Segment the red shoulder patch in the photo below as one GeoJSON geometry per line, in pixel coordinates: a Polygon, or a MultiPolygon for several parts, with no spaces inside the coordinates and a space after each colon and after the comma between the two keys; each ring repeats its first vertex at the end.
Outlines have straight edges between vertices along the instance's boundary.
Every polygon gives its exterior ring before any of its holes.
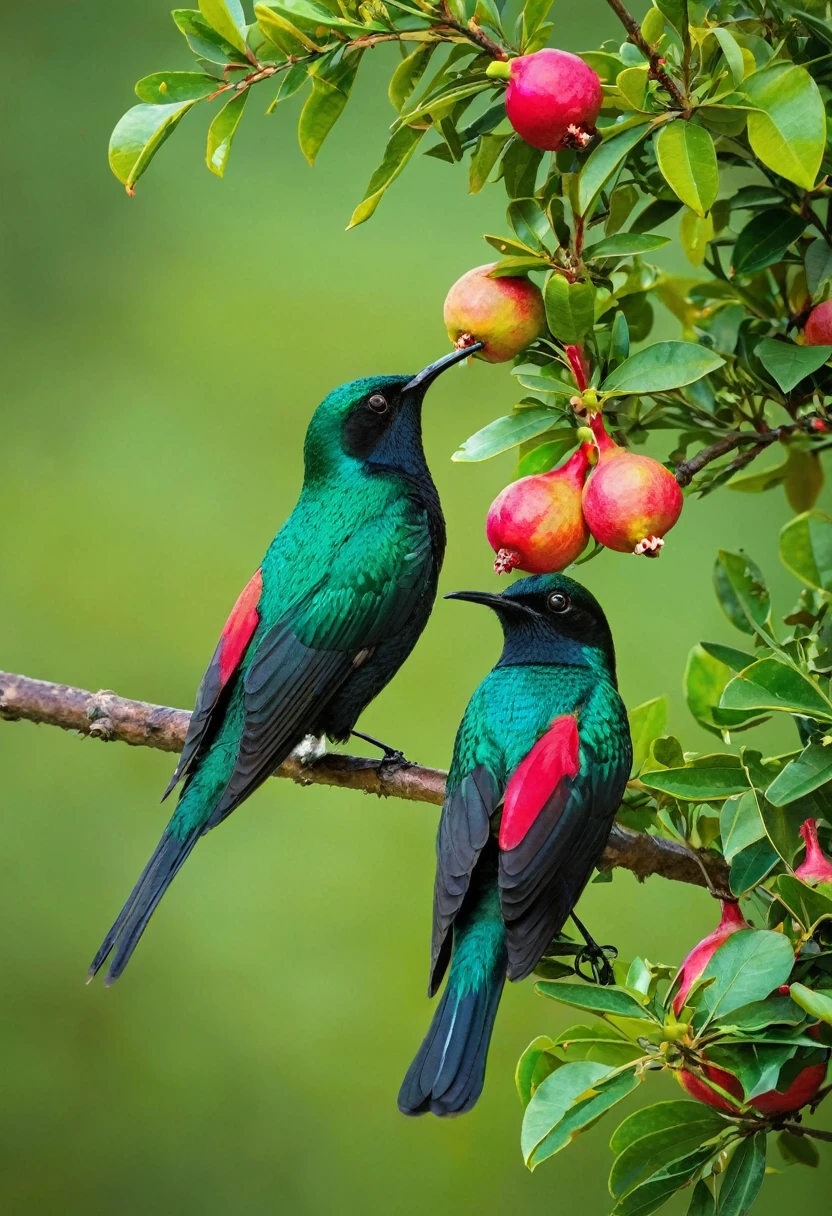
{"type": "Polygon", "coordinates": [[[506,788],[499,838],[500,849],[508,851],[520,844],[550,797],[564,777],[573,777],[578,773],[580,765],[577,719],[570,714],[554,719],[547,733],[540,738],[514,772],[506,788]]]}
{"type": "Polygon", "coordinates": [[[221,684],[224,686],[237,668],[260,620],[258,606],[263,587],[262,572],[259,568],[239,596],[222,631],[219,652],[221,684]]]}

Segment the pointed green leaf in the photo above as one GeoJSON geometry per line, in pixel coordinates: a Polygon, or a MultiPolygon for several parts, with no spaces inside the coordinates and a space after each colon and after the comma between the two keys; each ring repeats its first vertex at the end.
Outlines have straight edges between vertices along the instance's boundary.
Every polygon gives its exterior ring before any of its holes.
{"type": "Polygon", "coordinates": [[[581,171],[578,186],[578,207],[580,214],[587,215],[599,192],[619,169],[628,154],[644,137],[650,128],[648,123],[644,123],[621,132],[600,144],[593,150],[581,171]]]}
{"type": "Polygon", "coordinates": [[[469,178],[469,191],[473,194],[478,193],[485,185],[506,144],[511,137],[507,134],[488,133],[480,137],[471,159],[469,178]]]}
{"type": "Polygon", "coordinates": [[[744,554],[736,554],[720,550],[714,567],[714,583],[717,597],[724,612],[733,625],[742,632],[752,635],[767,626],[770,614],[770,597],[762,573],[753,561],[744,554]]]}
{"type": "Polygon", "coordinates": [[[626,232],[606,237],[593,245],[586,247],[585,256],[589,258],[628,257],[653,252],[665,246],[670,242],[670,238],[647,233],[642,234],[626,232]]]}
{"type": "Polygon", "coordinates": [[[247,28],[242,6],[238,0],[198,0],[200,12],[211,27],[240,52],[244,59],[247,58],[245,37],[247,28]]]}
{"type": "Polygon", "coordinates": [[[832,746],[824,746],[819,743],[810,743],[797,758],[786,765],[766,790],[766,799],[775,806],[783,806],[807,795],[832,780],[832,746]]]}
{"type": "Polygon", "coordinates": [[[664,769],[641,774],[640,780],[647,788],[666,793],[679,800],[696,802],[717,801],[739,794],[748,789],[749,784],[747,776],[741,767],[686,767],[664,769]]]}
{"type": "Polygon", "coordinates": [[[341,16],[316,0],[272,0],[270,7],[289,18],[297,20],[311,29],[320,26],[334,28],[358,35],[365,35],[373,31],[386,32],[387,26],[376,20],[371,20],[364,23],[341,16]]]}
{"type": "Polygon", "coordinates": [[[417,45],[416,49],[400,63],[393,74],[389,85],[388,92],[391,103],[397,111],[401,111],[403,107],[421,79],[429,63],[436,44],[424,43],[417,45]]]}
{"type": "Polygon", "coordinates": [[[567,1005],[600,1014],[609,1014],[621,1017],[633,1018],[653,1022],[654,1020],[637,999],[624,989],[617,987],[603,987],[586,984],[552,982],[542,982],[535,985],[537,992],[567,1005]]]}
{"type": "Polygon", "coordinates": [[[753,151],[767,167],[806,190],[812,190],[822,160],[826,138],[826,120],[823,102],[818,86],[805,67],[785,61],[779,61],[768,65],[745,79],[744,89],[749,100],[758,110],[748,114],[748,137],[753,151]]]}
{"type": "Polygon", "coordinates": [[[135,87],[136,94],[142,102],[153,105],[172,104],[203,99],[221,87],[221,82],[214,77],[204,73],[192,72],[158,72],[145,77],[138,81],[135,87]]]}
{"type": "Polygon", "coordinates": [[[553,273],[546,282],[544,289],[544,298],[548,326],[551,332],[562,342],[572,344],[579,343],[592,328],[594,323],[594,312],[595,290],[591,283],[585,282],[569,283],[565,277],[559,274],[553,273]]]}
{"type": "MultiPolygon", "coordinates": [[[[734,858],[731,865],[729,883],[732,892],[735,896],[740,897],[758,885],[772,870],[781,859],[767,837],[755,841],[740,851],[734,858]]],[[[754,798],[753,793],[749,797],[754,798]]]]}
{"type": "MultiPolygon", "coordinates": [[[[703,646],[696,646],[690,652],[684,673],[684,688],[688,708],[697,721],[707,729],[721,737],[725,730],[745,725],[747,719],[745,714],[733,716],[727,711],[719,709],[722,694],[731,676],[731,668],[713,655],[703,646]]],[[[741,666],[746,666],[755,660],[749,655],[741,666]]]]}
{"type": "Polygon", "coordinates": [[[794,953],[790,942],[783,934],[765,930],[748,929],[735,932],[717,949],[703,972],[702,979],[713,979],[712,983],[701,989],[695,1024],[702,1025],[706,1022],[724,1020],[731,1012],[751,1003],[765,998],[772,991],[787,981],[794,964],[794,953]]]}
{"type": "Polygon", "coordinates": [[[677,1102],[672,1104],[678,1120],[669,1126],[661,1126],[634,1140],[614,1160],[609,1179],[610,1194],[616,1199],[622,1198],[664,1167],[696,1150],[702,1144],[726,1129],[726,1121],[716,1113],[700,1103],[677,1102]]]}
{"type": "Polygon", "coordinates": [[[656,138],[656,153],[660,171],[678,198],[699,216],[704,217],[715,201],[719,190],[719,173],[713,139],[705,128],[684,120],[676,120],[661,128],[656,138]]]}
{"type": "Polygon", "coordinates": [[[815,991],[799,983],[790,985],[790,994],[793,1001],[802,1009],[813,1017],[818,1019],[832,1026],[832,997],[815,991]]]}
{"type": "Polygon", "coordinates": [[[729,800],[723,805],[720,816],[720,831],[723,853],[727,861],[731,862],[736,855],[753,843],[765,836],[765,828],[761,818],[755,797],[751,791],[747,791],[743,794],[729,800]]]}
{"type": "Polygon", "coordinates": [[[547,1053],[554,1047],[554,1042],[549,1036],[538,1036],[526,1048],[518,1062],[515,1074],[515,1084],[524,1107],[528,1105],[533,1091],[560,1063],[556,1057],[547,1053]]]}
{"type": "Polygon", "coordinates": [[[526,1164],[532,1169],[568,1145],[581,1132],[636,1089],[643,1079],[643,1074],[638,1074],[632,1069],[626,1068],[617,1074],[603,1077],[592,1086],[588,1093],[572,1103],[543,1139],[533,1149],[526,1164]]]}
{"type": "Polygon", "coordinates": [[[701,1180],[695,1184],[686,1216],[714,1216],[715,1208],[715,1200],[713,1195],[705,1182],[701,1180]]]}
{"type": "Polygon", "coordinates": [[[600,1080],[612,1071],[608,1066],[591,1061],[580,1061],[565,1064],[547,1077],[536,1090],[524,1114],[521,1136],[521,1147],[525,1163],[532,1168],[531,1159],[536,1148],[562,1119],[571,1105],[589,1091],[600,1080]]]}
{"type": "MultiPolygon", "coordinates": [[[[558,417],[546,406],[517,408],[510,414],[494,421],[467,439],[452,457],[455,462],[474,462],[484,460],[511,449],[528,440],[552,429],[558,417]]],[[[552,434],[574,444],[575,436],[574,428],[564,428],[552,434]]]]}
{"type": "Polygon", "coordinates": [[[713,1154],[713,1148],[701,1148],[660,1170],[630,1193],[617,1202],[612,1212],[612,1216],[648,1216],[663,1206],[668,1199],[688,1184],[698,1171],[709,1159],[713,1154]]]}
{"type": "Polygon", "coordinates": [[[806,251],[804,262],[808,291],[813,300],[817,300],[832,280],[832,248],[823,237],[818,237],[811,242],[806,251]]]}
{"type": "Polygon", "coordinates": [[[754,216],[741,231],[734,246],[732,265],[732,274],[753,274],[782,260],[787,250],[802,234],[806,226],[805,220],[789,211],[778,209],[761,212],[754,216]]]}
{"type": "Polygon", "coordinates": [[[816,684],[794,668],[774,658],[767,658],[757,662],[732,679],[725,688],[720,704],[723,708],[755,713],[762,711],[778,711],[814,717],[824,721],[832,721],[832,704],[820,691],[816,684]]]}
{"type": "Polygon", "coordinates": [[[349,99],[363,52],[346,52],[341,58],[313,63],[308,71],[312,81],[312,93],[304,105],[299,121],[298,136],[301,149],[309,164],[313,163],[324,141],[343,112],[349,99]]]}
{"type": "Polygon", "coordinates": [[[245,90],[233,96],[214,118],[209,128],[207,140],[206,162],[209,169],[218,176],[223,176],[233,140],[247,102],[249,90],[245,90]]]}
{"type": "Polygon", "coordinates": [[[782,562],[788,569],[809,586],[821,590],[832,591],[832,517],[819,510],[812,510],[798,516],[782,528],[779,540],[779,551],[782,562]]]}
{"type": "Polygon", "coordinates": [[[134,107],[123,116],[112,133],[109,148],[109,163],[114,174],[126,187],[128,194],[133,194],[135,185],[161,146],[195,102],[187,101],[182,103],[166,105],[152,105],[142,104],[134,107]]]}
{"type": "Polygon", "coordinates": [[[668,707],[668,697],[661,696],[635,707],[627,712],[633,748],[633,758],[632,771],[637,774],[648,757],[652,743],[664,734],[667,725],[668,707]]]}
{"type": "Polygon", "coordinates": [[[828,893],[830,889],[828,884],[822,884],[815,888],[801,881],[796,875],[784,874],[778,878],[775,886],[776,894],[807,933],[811,933],[820,922],[832,919],[832,899],[828,893]]]}
{"type": "Polygon", "coordinates": [[[777,1135],[777,1142],[780,1153],[787,1165],[800,1164],[816,1169],[820,1164],[820,1152],[812,1140],[804,1136],[782,1131],[777,1135]]]}
{"type": "Polygon", "coordinates": [[[745,73],[745,65],[742,50],[733,35],[728,29],[716,26],[710,31],[716,38],[719,43],[730,73],[731,84],[736,88],[741,84],[745,73]]]}
{"type": "Polygon", "coordinates": [[[783,391],[788,392],[804,379],[825,364],[832,353],[832,345],[824,346],[799,346],[792,342],[766,338],[756,346],[755,353],[783,391]]]}
{"type": "Polygon", "coordinates": [[[202,15],[199,11],[190,9],[174,9],[172,15],[175,23],[180,31],[185,37],[192,52],[199,57],[213,63],[225,64],[230,62],[248,64],[246,56],[241,54],[235,45],[222,36],[202,15]]]}
{"type": "Polygon", "coordinates": [[[721,1182],[716,1208],[717,1216],[745,1216],[751,1209],[759,1194],[765,1175],[767,1141],[765,1131],[741,1140],[730,1160],[721,1182]]]}
{"type": "MultiPolygon", "coordinates": [[[[291,39],[309,51],[316,51],[320,50],[318,43],[313,40],[307,32],[303,30],[282,13],[261,3],[255,5],[254,11],[259,27],[263,34],[276,45],[282,47],[286,44],[287,38],[291,39]]],[[[295,68],[302,66],[306,69],[306,65],[295,64],[295,68]]]]}
{"type": "MultiPolygon", "coordinates": [[[[696,1122],[703,1115],[702,1104],[688,1099],[673,1099],[659,1102],[635,1111],[622,1121],[613,1133],[609,1143],[610,1150],[617,1156],[621,1155],[632,1145],[638,1141],[655,1133],[696,1122]]],[[[726,1126],[724,1120],[720,1119],[720,1127],[726,1126]]]]}
{"type": "Polygon", "coordinates": [[[742,671],[755,661],[753,655],[733,647],[715,643],[701,642],[702,649],[735,672],[742,671]]]}
{"type": "Polygon", "coordinates": [[[723,365],[724,360],[702,346],[695,343],[680,341],[657,342],[632,356],[612,371],[600,386],[601,392],[618,394],[631,393],[645,393],[665,391],[693,383],[723,365]]]}
{"type": "Polygon", "coordinates": [[[364,198],[353,213],[348,228],[352,228],[364,222],[373,215],[387,189],[400,174],[415,151],[426,131],[421,129],[406,126],[399,129],[389,140],[381,163],[372,175],[364,198]]]}

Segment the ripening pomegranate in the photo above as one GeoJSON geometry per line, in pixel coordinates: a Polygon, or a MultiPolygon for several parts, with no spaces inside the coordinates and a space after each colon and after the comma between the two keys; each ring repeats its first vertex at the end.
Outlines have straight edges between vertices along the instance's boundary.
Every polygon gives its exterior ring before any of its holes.
{"type": "Polygon", "coordinates": [[[508,62],[493,62],[487,70],[489,75],[509,79],[505,100],[507,116],[515,131],[529,144],[539,149],[553,151],[571,147],[582,148],[589,142],[595,132],[595,124],[602,104],[603,94],[600,79],[593,69],[577,56],[561,50],[546,48],[525,56],[515,58],[508,62]]]}
{"type": "MultiPolygon", "coordinates": [[[[813,1100],[824,1083],[829,1052],[822,1061],[808,1064],[782,1092],[774,1089],[761,1093],[750,1102],[751,1107],[763,1115],[770,1117],[793,1113],[813,1100]]],[[[737,1077],[719,1068],[707,1064],[702,1067],[703,1077],[684,1069],[677,1071],[675,1075],[683,1089],[692,1097],[716,1109],[735,1114],[743,1101],[743,1089],[737,1077]],[[713,1082],[738,1100],[736,1105],[711,1088],[707,1081],[713,1082]]],[[[816,1054],[812,1048],[800,1048],[795,1059],[816,1054]]]]}
{"type": "Polygon", "coordinates": [[[822,851],[818,837],[816,820],[810,817],[801,825],[800,832],[806,846],[805,859],[795,870],[795,875],[804,882],[811,885],[818,883],[832,883],[832,864],[822,851]]]}
{"type": "Polygon", "coordinates": [[[607,433],[601,415],[597,413],[590,422],[598,449],[598,461],[587,479],[583,492],[583,511],[591,533],[598,542],[615,551],[657,556],[664,544],[664,536],[677,522],[683,506],[682,492],[673,474],[656,460],[632,452],[617,445],[607,433]]]}
{"type": "Polygon", "coordinates": [[[810,346],[827,345],[832,344],[832,300],[828,300],[814,307],[807,320],[804,331],[805,344],[810,346]]]}
{"type": "Polygon", "coordinates": [[[679,1016],[692,987],[703,973],[715,951],[730,936],[737,931],[751,927],[746,921],[737,903],[725,901],[721,901],[721,918],[718,926],[696,946],[690,952],[681,964],[677,976],[679,987],[673,999],[672,1006],[675,1016],[679,1016]]]}
{"type": "Polygon", "coordinates": [[[459,349],[481,340],[485,347],[475,356],[493,364],[509,361],[522,352],[546,331],[545,310],[541,290],[526,277],[512,276],[493,278],[488,277],[497,264],[493,263],[470,270],[451,287],[444,304],[444,319],[449,337],[459,349]]]}
{"type": "Polygon", "coordinates": [[[547,473],[527,476],[507,486],[496,498],[489,509],[486,526],[487,539],[497,554],[494,567],[499,575],[517,568],[530,573],[551,573],[561,571],[579,556],[589,540],[589,532],[582,513],[581,492],[589,466],[587,445],[582,445],[563,466],[547,473]]]}

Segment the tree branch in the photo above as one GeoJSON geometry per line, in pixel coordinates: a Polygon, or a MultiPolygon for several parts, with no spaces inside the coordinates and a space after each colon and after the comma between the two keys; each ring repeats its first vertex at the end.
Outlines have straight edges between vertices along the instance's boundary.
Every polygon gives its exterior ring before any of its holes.
{"type": "Polygon", "coordinates": [[[666,71],[664,65],[665,61],[657,55],[655,50],[642,35],[639,23],[620,0],[606,0],[628,32],[628,40],[639,49],[650,64],[651,74],[669,94],[680,110],[686,111],[688,107],[686,100],[679,88],[666,71]]]}
{"type": "MultiPolygon", "coordinates": [[[[190,715],[185,711],[123,698],[110,691],[93,692],[0,671],[0,720],[32,722],[74,731],[88,737],[175,752],[182,750],[190,715]]],[[[384,761],[331,753],[308,767],[291,758],[278,769],[275,776],[290,778],[302,785],[323,784],[360,790],[372,794],[440,805],[444,799],[445,772],[420,766],[398,767],[384,761]]],[[[627,868],[641,880],[655,873],[676,881],[702,886],[707,886],[703,865],[715,892],[730,897],[726,864],[714,854],[693,854],[676,843],[615,825],[600,864],[600,869],[627,868]]]]}
{"type": "Polygon", "coordinates": [[[728,435],[700,451],[694,456],[676,466],[675,477],[680,486],[687,486],[698,472],[714,461],[745,443],[751,443],[756,445],[751,452],[738,459],[737,469],[749,463],[767,447],[800,428],[800,424],[789,424],[767,431],[751,431],[728,435]]]}

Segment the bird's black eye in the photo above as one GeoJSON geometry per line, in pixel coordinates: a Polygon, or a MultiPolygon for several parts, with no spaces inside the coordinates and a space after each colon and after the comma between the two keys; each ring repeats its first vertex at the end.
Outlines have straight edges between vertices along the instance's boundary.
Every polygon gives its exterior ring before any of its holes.
{"type": "Polygon", "coordinates": [[[389,409],[389,405],[386,399],[383,395],[377,393],[370,396],[367,403],[370,409],[379,414],[384,414],[389,409]]]}
{"type": "Polygon", "coordinates": [[[554,592],[549,595],[547,600],[548,606],[553,612],[559,613],[563,613],[569,610],[571,602],[568,596],[560,592],[554,592]]]}

